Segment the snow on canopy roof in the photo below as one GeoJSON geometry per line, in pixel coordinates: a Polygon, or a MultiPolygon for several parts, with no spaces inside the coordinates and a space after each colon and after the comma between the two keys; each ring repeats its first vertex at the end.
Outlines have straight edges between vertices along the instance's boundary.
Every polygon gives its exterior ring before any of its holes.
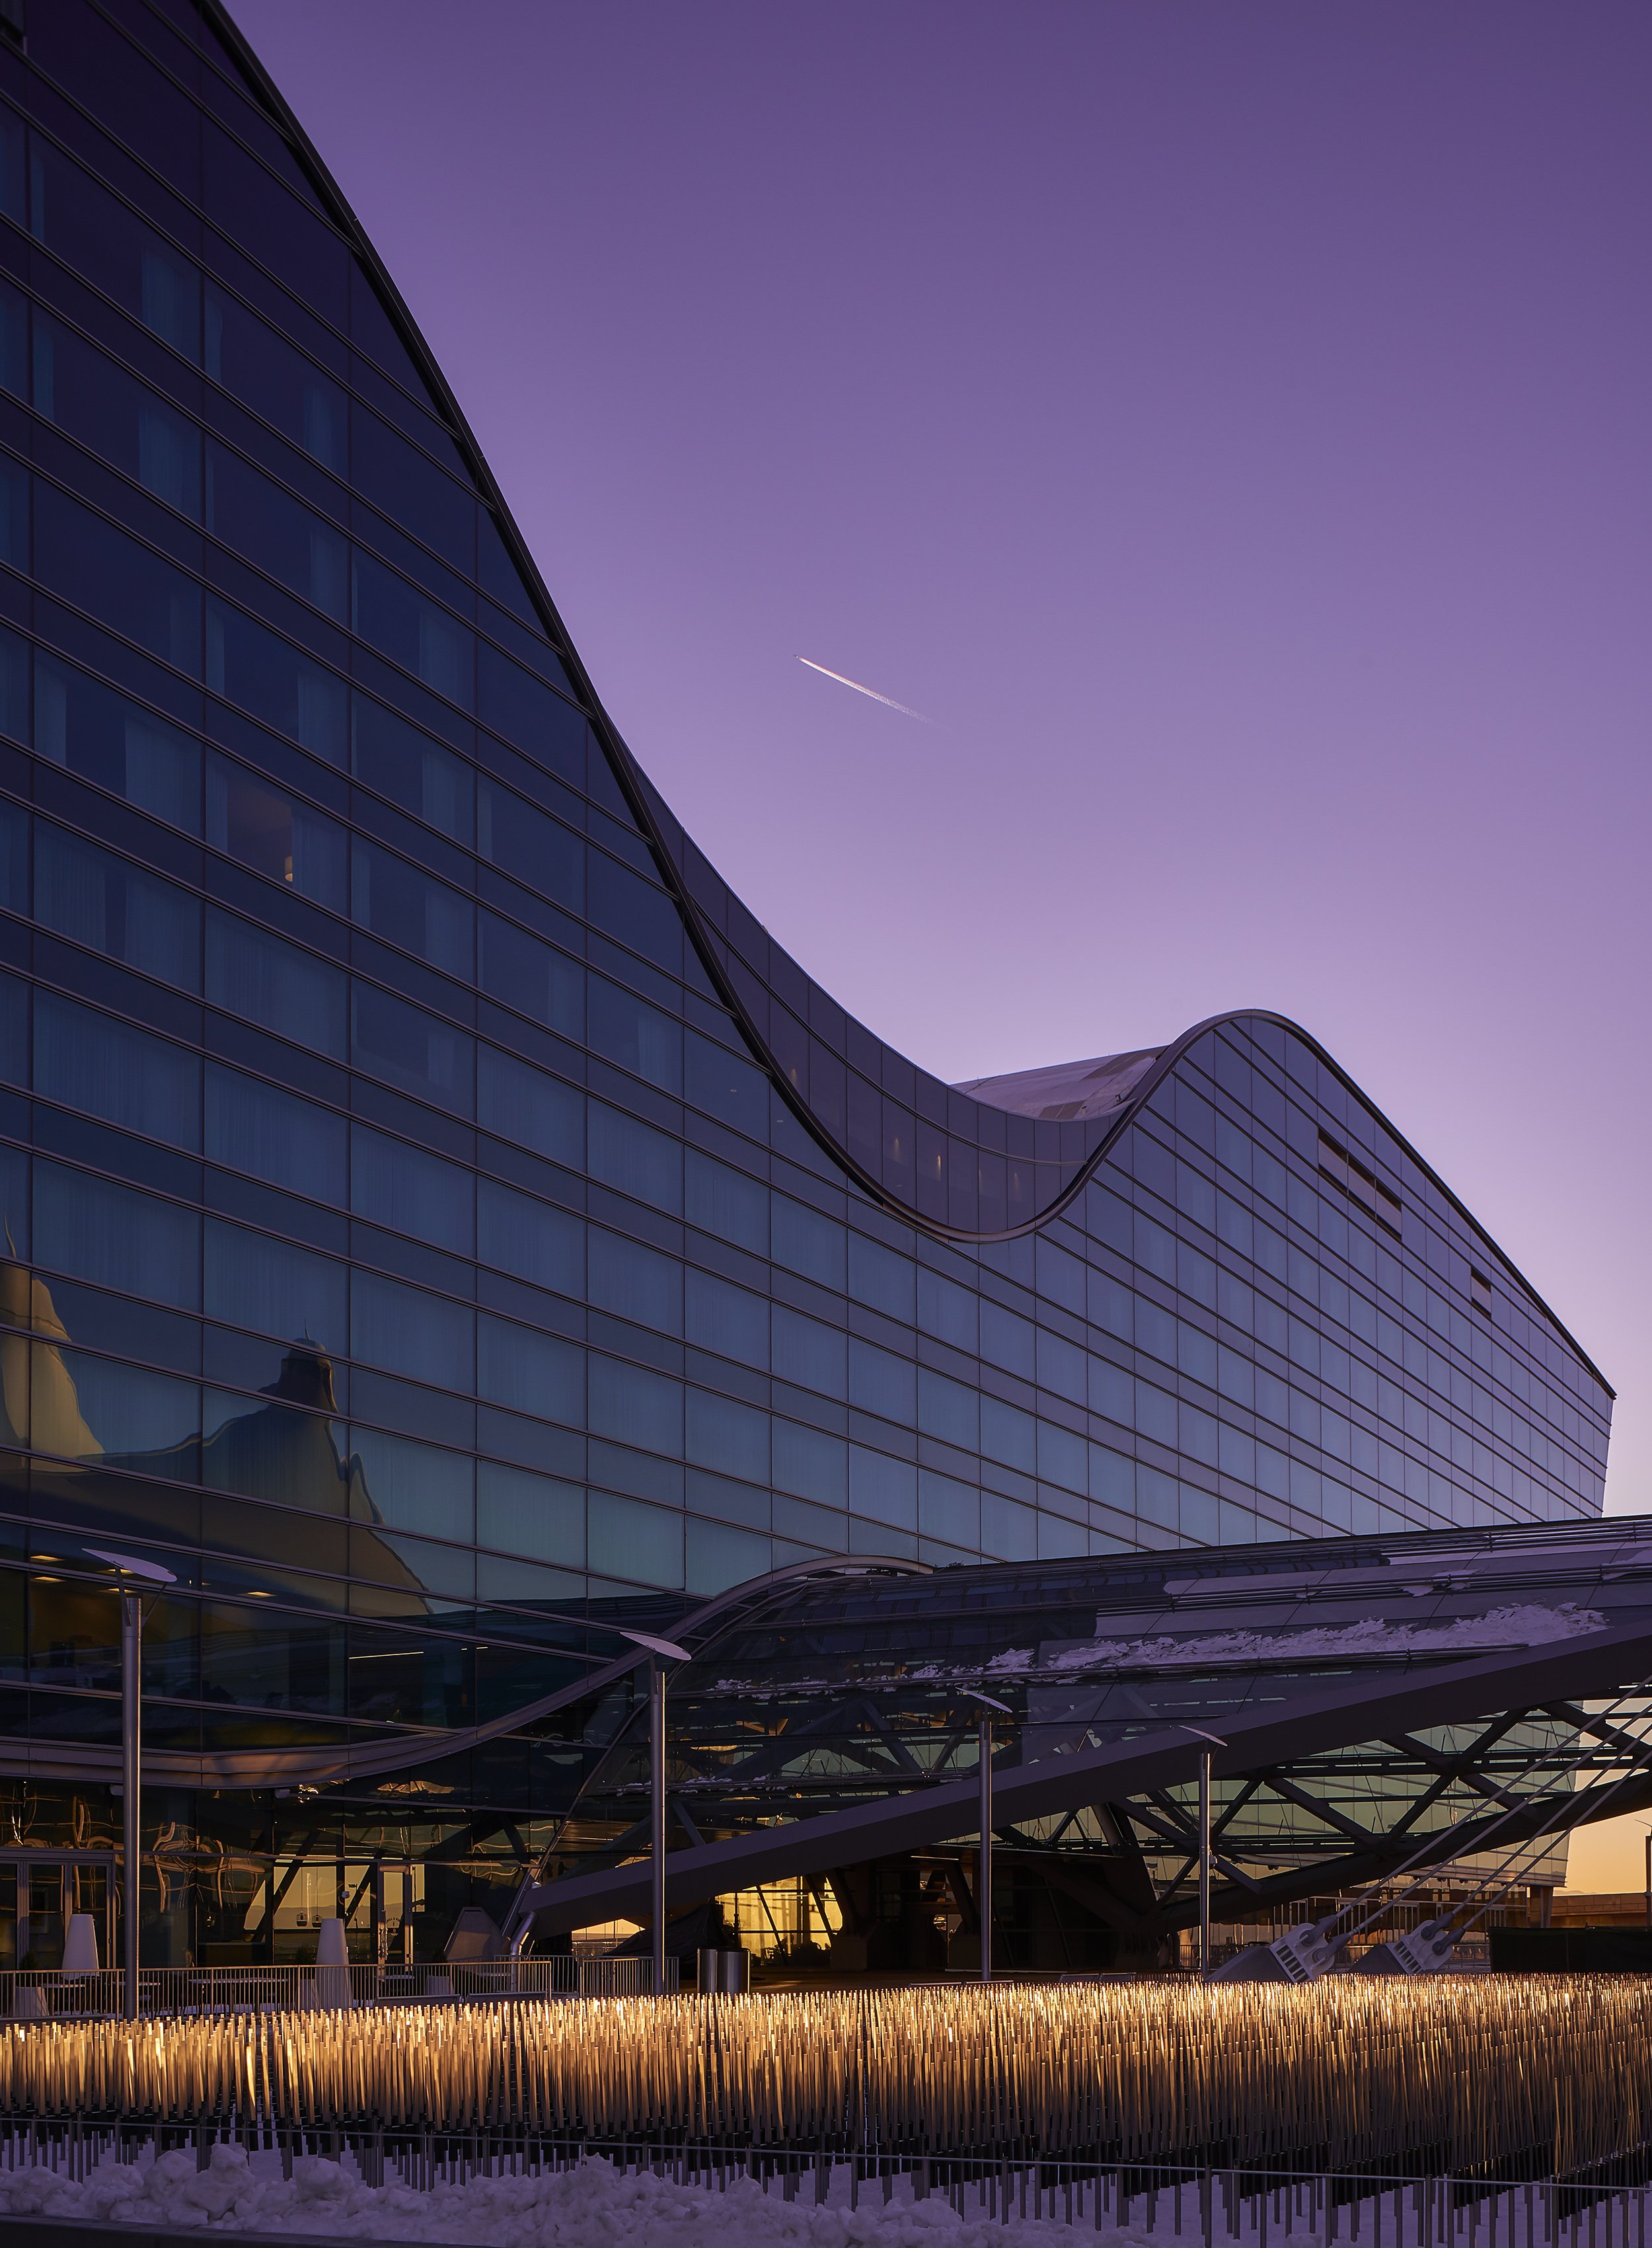
{"type": "Polygon", "coordinates": [[[1058,1121],[1100,1118],[1124,1103],[1132,1089],[1164,1050],[1150,1049],[1093,1058],[964,1082],[953,1088],[989,1106],[1017,1114],[1058,1121]]]}

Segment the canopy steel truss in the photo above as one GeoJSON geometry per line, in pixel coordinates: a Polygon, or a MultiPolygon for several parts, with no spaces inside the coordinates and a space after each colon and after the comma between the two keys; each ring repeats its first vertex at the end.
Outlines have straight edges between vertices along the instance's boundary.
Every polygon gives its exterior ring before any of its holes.
{"type": "MultiPolygon", "coordinates": [[[[1360,1541],[948,1573],[923,1582],[795,1584],[708,1635],[672,1682],[667,1911],[778,1879],[836,1879],[846,1868],[916,1852],[950,1864],[975,1830],[976,1725],[968,1685],[985,1685],[1014,1711],[994,1766],[995,1829],[1006,1863],[1037,1871],[1109,1928],[1162,1940],[1197,1918],[1196,1727],[1217,1733],[1212,1916],[1264,1919],[1273,1909],[1515,1845],[1553,1828],[1554,1789],[1618,1775],[1647,1755],[1640,1717],[1621,1697],[1652,1675],[1652,1525],[1616,1523],[1561,1531],[1360,1541]]],[[[623,1726],[591,1770],[519,1911],[543,1936],[646,1910],[646,1778],[636,1726],[623,1726]]],[[[1613,1813],[1652,1804],[1651,1772],[1615,1789],[1613,1813]]]]}

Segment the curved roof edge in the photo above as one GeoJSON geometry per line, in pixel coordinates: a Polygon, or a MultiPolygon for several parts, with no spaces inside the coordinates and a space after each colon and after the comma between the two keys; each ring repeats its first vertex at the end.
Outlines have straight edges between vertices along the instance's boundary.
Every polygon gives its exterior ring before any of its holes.
{"type": "Polygon", "coordinates": [[[984,1244],[1019,1238],[1036,1231],[1069,1208],[1153,1092],[1167,1078],[1198,1038],[1223,1025],[1252,1018],[1277,1024],[1301,1040],[1362,1105],[1436,1188],[1611,1398],[1617,1393],[1535,1288],[1436,1171],[1321,1045],[1292,1019],[1266,1009],[1225,1010],[1191,1027],[1165,1048],[1139,1079],[1065,1187],[1031,1217],[1000,1230],[972,1231],[929,1217],[889,1190],[823,1125],[792,1082],[739,996],[708,935],[701,913],[656,815],[651,785],[597,693],[493,472],[433,352],[347,199],[222,0],[195,0],[201,12],[269,106],[371,278],[414,364],[448,417],[475,481],[494,511],[511,556],[545,619],[666,886],[683,916],[702,966],[782,1101],[815,1144],[873,1203],[902,1223],[943,1242],[984,1244]]]}
{"type": "MultiPolygon", "coordinates": [[[[638,1668],[639,1655],[635,1644],[563,1685],[502,1713],[458,1730],[408,1729],[386,1740],[367,1740],[331,1746],[252,1747],[225,1751],[151,1748],[147,1769],[168,1785],[231,1791],[366,1783],[385,1773],[402,1773],[478,1749],[597,1695],[638,1668]]],[[[741,1607],[755,1608],[811,1578],[926,1577],[935,1573],[931,1565],[899,1557],[828,1556],[787,1565],[748,1580],[689,1608],[672,1628],[680,1637],[702,1634],[741,1607]]],[[[119,1777],[122,1751],[118,1744],[79,1744],[67,1755],[61,1743],[16,1742],[0,1734],[0,1778],[73,1779],[119,1777]]],[[[593,1630],[623,1641],[628,1635],[617,1622],[588,1618],[593,1630]]]]}

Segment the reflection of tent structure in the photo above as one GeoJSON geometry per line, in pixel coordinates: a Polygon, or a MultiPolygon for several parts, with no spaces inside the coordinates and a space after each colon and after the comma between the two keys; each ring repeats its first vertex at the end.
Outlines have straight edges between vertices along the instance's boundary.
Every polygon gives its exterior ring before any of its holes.
{"type": "Polygon", "coordinates": [[[103,1448],[83,1418],[74,1381],[62,1360],[60,1347],[72,1341],[57,1312],[47,1282],[14,1262],[0,1263],[0,1314],[10,1331],[0,1335],[0,1386],[10,1440],[25,1444],[32,1427],[35,1448],[74,1458],[96,1459],[103,1448]],[[44,1339],[31,1349],[26,1333],[44,1339]]]}
{"type": "MultiPolygon", "coordinates": [[[[48,1281],[10,1259],[0,1262],[0,1393],[10,1440],[54,1457],[36,1465],[42,1488],[81,1478],[89,1471],[108,1467],[273,1505],[352,1521],[356,1545],[352,1573],[386,1588],[399,1613],[422,1613],[427,1606],[424,1587],[371,1496],[360,1456],[341,1452],[331,1360],[307,1337],[288,1347],[276,1380],[259,1393],[271,1402],[230,1415],[208,1434],[189,1433],[173,1444],[141,1451],[112,1450],[92,1423],[64,1351],[76,1344],[56,1306],[48,1281]]],[[[304,1526],[297,1514],[265,1518],[249,1546],[263,1555],[290,1538],[295,1561],[304,1526]]],[[[336,1580],[317,1579],[318,1603],[345,1607],[345,1587],[336,1580]]]]}
{"type": "Polygon", "coordinates": [[[306,1507],[317,1512],[361,1517],[370,1501],[352,1504],[361,1472],[358,1461],[340,1455],[332,1415],[337,1411],[331,1361],[315,1345],[297,1341],[286,1352],[276,1380],[260,1393],[274,1402],[227,1419],[201,1443],[201,1482],[208,1488],[270,1503],[306,1507]]]}
{"type": "MultiPolygon", "coordinates": [[[[399,1614],[423,1613],[428,1607],[424,1584],[404,1554],[368,1488],[365,1467],[358,1455],[340,1453],[331,1361],[318,1347],[306,1340],[290,1345],[276,1380],[261,1393],[273,1402],[225,1420],[201,1444],[201,1480],[208,1489],[265,1503],[345,1518],[352,1524],[352,1576],[386,1588],[399,1614]]],[[[121,1463],[135,1468],[145,1464],[134,1456],[121,1463]]],[[[302,1525],[283,1516],[297,1536],[302,1525]]],[[[334,1588],[341,1607],[345,1587],[334,1588]]]]}

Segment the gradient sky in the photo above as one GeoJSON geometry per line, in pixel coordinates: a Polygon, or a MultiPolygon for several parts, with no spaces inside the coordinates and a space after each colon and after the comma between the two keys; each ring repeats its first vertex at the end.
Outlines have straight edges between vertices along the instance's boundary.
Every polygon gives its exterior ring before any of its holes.
{"type": "Polygon", "coordinates": [[[948,1079],[1153,1043],[1232,1005],[1276,1008],[1316,1034],[1460,1193],[1621,1391],[1608,1505],[1652,1511],[1648,833],[1652,442],[1652,13],[1642,0],[1092,0],[1069,4],[643,4],[643,0],[231,0],[384,256],[468,412],[611,716],[692,833],[788,949],[874,1029],[948,1079]],[[802,668],[799,652],[933,716],[925,727],[802,668]]]}

